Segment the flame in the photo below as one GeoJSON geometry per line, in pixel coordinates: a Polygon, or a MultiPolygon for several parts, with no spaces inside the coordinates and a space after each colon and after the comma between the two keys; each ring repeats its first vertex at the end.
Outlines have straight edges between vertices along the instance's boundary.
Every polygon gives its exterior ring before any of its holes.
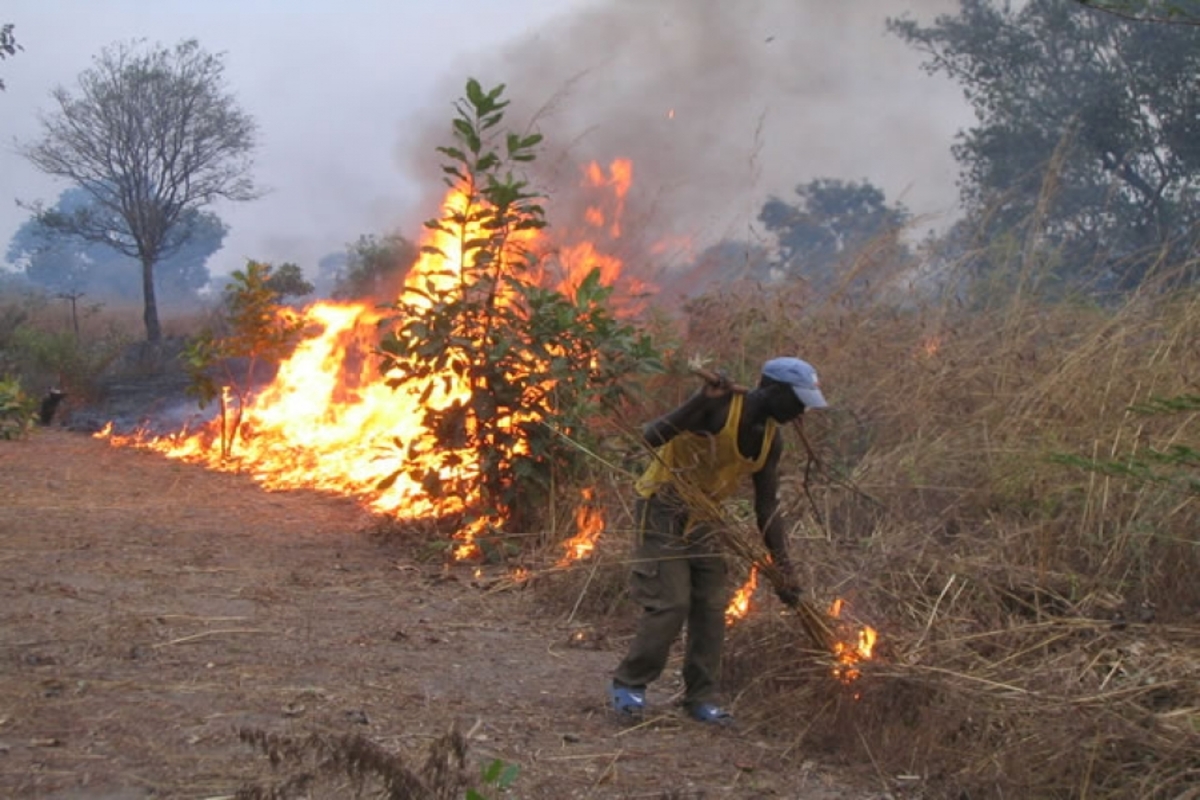
{"type": "MultiPolygon", "coordinates": [[[[128,435],[114,435],[111,424],[96,435],[116,446],[137,446],[217,470],[247,472],[267,489],[315,489],[355,498],[374,511],[403,520],[459,514],[479,504],[477,493],[439,493],[409,476],[425,473],[455,485],[472,486],[481,469],[476,454],[463,447],[451,475],[432,456],[456,449],[422,426],[427,408],[441,409],[472,398],[467,378],[449,369],[429,379],[407,381],[398,388],[389,387],[380,374],[374,350],[383,313],[373,303],[318,301],[297,312],[309,336],[280,365],[273,381],[254,396],[227,399],[224,407],[235,406],[240,423],[236,447],[222,449],[222,426],[231,422],[219,418],[198,428],[155,437],[141,431],[128,435]],[[387,489],[379,489],[380,480],[399,472],[397,479],[387,489]],[[400,448],[414,442],[424,446],[400,448]]],[[[462,265],[449,255],[459,252],[457,238],[447,231],[426,228],[419,258],[405,277],[405,288],[419,290],[400,294],[405,304],[420,309],[433,304],[429,296],[461,291],[462,265]]],[[[603,285],[613,285],[621,275],[621,260],[604,254],[592,241],[573,241],[558,247],[561,274],[555,277],[559,291],[572,292],[591,268],[599,267],[603,285]]],[[[602,218],[602,235],[618,237],[625,196],[632,182],[632,163],[618,158],[606,170],[594,163],[585,170],[585,185],[613,194],[612,202],[593,205],[602,218]]],[[[496,521],[474,518],[456,534],[455,558],[462,559],[480,554],[475,540],[496,521]]],[[[579,532],[591,531],[593,543],[604,523],[599,511],[588,505],[589,495],[580,509],[579,532]]],[[[444,200],[445,217],[465,210],[468,195],[453,187],[444,200]]],[[[519,250],[545,249],[542,230],[528,230],[515,243],[519,250]]],[[[543,273],[531,273],[530,280],[549,280],[543,273]]],[[[500,422],[516,426],[529,420],[511,419],[500,422]]]]}
{"type": "Polygon", "coordinates": [[[607,175],[602,167],[595,161],[589,163],[584,169],[584,185],[592,187],[611,187],[614,200],[612,209],[606,214],[604,209],[597,205],[589,206],[585,213],[585,218],[590,225],[597,228],[602,228],[609,224],[608,233],[614,240],[621,237],[621,219],[624,213],[625,198],[632,184],[633,174],[632,162],[627,159],[615,159],[610,163],[607,175]]]}
{"type": "Polygon", "coordinates": [[[576,533],[574,537],[563,543],[566,552],[555,566],[563,567],[575,561],[584,559],[593,552],[597,541],[604,528],[603,512],[595,504],[595,493],[591,487],[586,487],[581,490],[581,502],[575,513],[576,533]]]}
{"type": "MultiPolygon", "coordinates": [[[[871,659],[878,637],[877,631],[869,626],[864,626],[855,631],[845,634],[849,638],[836,640],[832,647],[835,664],[832,669],[833,676],[842,683],[847,685],[857,680],[862,674],[859,665],[871,659]]],[[[840,598],[835,598],[829,609],[829,616],[840,621],[845,602],[840,598]]]]}
{"type": "Polygon", "coordinates": [[[725,613],[726,625],[731,625],[745,617],[749,610],[750,602],[758,582],[758,570],[757,565],[752,565],[747,580],[734,594],[726,608],[725,613]]]}

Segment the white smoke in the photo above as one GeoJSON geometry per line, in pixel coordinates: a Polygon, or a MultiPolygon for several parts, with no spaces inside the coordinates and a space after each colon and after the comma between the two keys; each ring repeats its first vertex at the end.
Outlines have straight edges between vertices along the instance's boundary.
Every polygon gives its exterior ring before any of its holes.
{"type": "Polygon", "coordinates": [[[769,195],[794,200],[793,188],[816,178],[869,181],[885,190],[889,203],[901,203],[936,226],[954,211],[956,166],[949,152],[954,133],[970,121],[958,88],[920,70],[921,55],[885,30],[885,19],[906,14],[925,22],[956,7],[950,0],[832,2],[825,0],[609,0],[557,20],[495,56],[476,58],[444,92],[448,102],[417,136],[407,135],[400,151],[407,170],[421,176],[421,185],[438,188],[435,146],[447,142],[452,99],[461,96],[468,75],[489,87],[504,82],[512,102],[505,123],[534,129],[547,136],[534,180],[550,193],[551,216],[576,213],[569,202],[583,163],[629,157],[634,163],[634,186],[626,207],[627,231],[648,239],[689,237],[697,249],[723,238],[750,240],[763,237],[755,218],[769,195]]]}

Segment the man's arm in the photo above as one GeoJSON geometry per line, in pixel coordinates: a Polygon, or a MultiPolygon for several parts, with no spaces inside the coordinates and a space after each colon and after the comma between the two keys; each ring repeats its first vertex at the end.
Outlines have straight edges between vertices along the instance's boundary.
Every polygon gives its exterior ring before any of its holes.
{"type": "Polygon", "coordinates": [[[656,448],[670,441],[681,432],[717,433],[723,425],[728,404],[729,389],[709,386],[699,390],[674,410],[663,416],[646,424],[642,430],[643,439],[651,448],[656,448]]]}
{"type": "Polygon", "coordinates": [[[778,470],[782,449],[782,442],[778,436],[773,439],[769,453],[763,467],[753,474],[756,520],[772,560],[782,575],[783,583],[775,587],[778,595],[785,604],[794,606],[800,599],[800,589],[795,577],[786,537],[786,527],[779,511],[778,493],[779,485],[778,470]]]}

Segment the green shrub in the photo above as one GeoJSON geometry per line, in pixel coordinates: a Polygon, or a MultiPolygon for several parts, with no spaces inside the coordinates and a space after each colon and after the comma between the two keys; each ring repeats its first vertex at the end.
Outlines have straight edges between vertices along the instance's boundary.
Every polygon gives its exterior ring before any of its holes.
{"type": "Polygon", "coordinates": [[[405,454],[404,465],[379,484],[384,490],[404,474],[434,495],[479,496],[483,509],[469,510],[525,531],[533,529],[555,482],[569,482],[585,469],[577,439],[585,435],[588,416],[621,396],[627,376],[660,368],[648,336],[615,318],[609,309],[611,290],[601,285],[598,270],[590,273],[572,297],[534,285],[536,256],[526,248],[527,235],[546,226],[538,196],[512,170],[533,160],[540,135],[498,134],[507,101],[500,100],[503,85],[486,92],[472,79],[453,122],[455,145],[438,148],[449,160],[443,167],[448,184],[461,194],[443,218],[426,223],[442,244],[424,249],[442,269],[426,273],[425,281],[411,280],[394,306],[395,318],[381,341],[382,369],[392,387],[422,386],[424,403],[449,371],[461,375],[470,395],[464,399],[426,403],[423,429],[434,432],[438,441],[395,442],[405,454]],[[464,451],[474,464],[465,465],[464,451]]]}
{"type": "Polygon", "coordinates": [[[245,269],[234,271],[225,290],[225,309],[221,322],[229,333],[219,335],[209,326],[190,340],[182,356],[190,379],[188,390],[202,408],[217,399],[220,403],[222,456],[229,457],[240,432],[242,411],[247,403],[257,363],[276,364],[290,353],[302,337],[303,319],[281,302],[288,289],[304,289],[295,285],[297,269],[286,263],[277,274],[270,264],[249,260],[245,269]],[[222,388],[227,386],[233,395],[232,403],[222,388]],[[245,369],[233,366],[241,361],[245,369]],[[281,283],[278,275],[283,275],[286,280],[281,283]]]}
{"type": "Polygon", "coordinates": [[[12,378],[0,378],[0,439],[10,440],[26,435],[33,426],[36,402],[22,391],[19,380],[12,378]]]}

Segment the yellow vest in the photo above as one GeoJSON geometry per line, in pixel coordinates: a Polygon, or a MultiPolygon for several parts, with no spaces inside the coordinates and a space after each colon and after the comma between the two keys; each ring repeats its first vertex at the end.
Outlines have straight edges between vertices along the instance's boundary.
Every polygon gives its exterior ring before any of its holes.
{"type": "Polygon", "coordinates": [[[650,465],[635,484],[635,489],[641,497],[648,498],[664,486],[677,482],[687,483],[714,501],[724,500],[734,493],[743,477],[760,470],[766,462],[777,426],[774,419],[767,420],[764,438],[758,457],[754,459],[745,458],[738,450],[738,431],[743,405],[743,395],[733,394],[726,423],[717,434],[682,432],[656,450],[650,465]]]}

